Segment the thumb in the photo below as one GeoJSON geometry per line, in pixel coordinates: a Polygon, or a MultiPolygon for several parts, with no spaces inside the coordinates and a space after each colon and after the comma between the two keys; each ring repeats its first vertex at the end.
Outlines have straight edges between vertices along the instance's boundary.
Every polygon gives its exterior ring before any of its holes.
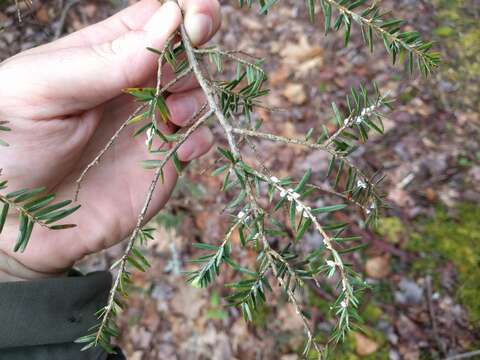
{"type": "Polygon", "coordinates": [[[161,48],[178,27],[182,18],[181,11],[175,3],[168,1],[155,12],[142,29],[127,31],[115,39],[104,43],[70,47],[64,46],[58,49],[53,48],[43,52],[38,48],[32,53],[21,54],[0,66],[0,82],[12,84],[7,93],[2,95],[17,94],[16,99],[28,98],[29,106],[19,110],[26,112],[33,102],[41,105],[28,115],[43,119],[90,109],[120,94],[123,88],[141,85],[156,71],[158,56],[148,51],[146,47],[161,48]]]}

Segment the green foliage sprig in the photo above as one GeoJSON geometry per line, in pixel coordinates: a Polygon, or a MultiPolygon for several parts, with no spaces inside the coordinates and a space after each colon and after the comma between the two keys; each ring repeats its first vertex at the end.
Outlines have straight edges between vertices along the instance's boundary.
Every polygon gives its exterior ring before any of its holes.
{"type": "MultiPolygon", "coordinates": [[[[376,36],[382,41],[386,50],[391,56],[393,63],[404,60],[410,72],[414,72],[415,64],[423,75],[428,76],[440,63],[440,54],[432,50],[434,43],[422,41],[420,33],[413,31],[401,31],[405,21],[390,16],[390,12],[383,12],[377,4],[369,0],[304,0],[311,21],[315,21],[316,11],[319,7],[323,16],[325,34],[343,29],[345,46],[349,43],[353,22],[359,26],[365,43],[372,52],[373,50],[376,36]]],[[[261,13],[267,13],[279,0],[240,0],[240,5],[252,7],[254,3],[258,3],[261,13]]]]}
{"type": "MultiPolygon", "coordinates": [[[[0,193],[0,203],[2,206],[0,214],[0,235],[4,229],[8,217],[11,211],[17,212],[19,217],[19,229],[14,251],[18,251],[23,252],[28,244],[35,224],[51,230],[58,230],[67,229],[77,226],[73,224],[57,224],[61,221],[79,209],[80,205],[70,207],[71,202],[70,200],[54,203],[55,195],[46,193],[44,188],[36,188],[34,189],[25,189],[9,192],[5,194],[0,193]]],[[[0,191],[6,190],[8,186],[8,181],[4,180],[0,182],[0,191]]]]}
{"type": "MultiPolygon", "coordinates": [[[[77,226],[73,224],[60,224],[58,223],[79,209],[81,205],[71,206],[72,201],[67,200],[59,202],[55,202],[55,194],[48,194],[44,188],[24,189],[6,192],[4,195],[1,192],[8,189],[8,180],[0,180],[0,203],[1,207],[0,218],[0,234],[2,233],[10,213],[14,211],[19,215],[19,226],[17,238],[14,248],[15,252],[19,251],[22,252],[26,249],[35,225],[41,226],[51,230],[60,230],[67,229],[77,226]]],[[[12,129],[7,126],[8,121],[0,121],[0,132],[8,132],[12,129]]],[[[0,146],[9,147],[8,143],[0,138],[0,146]]],[[[2,175],[2,169],[0,169],[0,175],[2,175]]]]}
{"type": "Polygon", "coordinates": [[[151,266],[149,262],[143,254],[139,246],[145,245],[148,241],[153,239],[153,234],[154,228],[145,228],[138,230],[135,236],[135,243],[131,243],[131,248],[118,260],[111,266],[111,270],[118,271],[118,275],[110,293],[110,297],[107,305],[99,310],[96,314],[101,321],[89,329],[90,333],[77,339],[75,342],[81,344],[85,344],[81,350],[84,351],[98,345],[110,353],[115,353],[113,346],[111,344],[111,339],[119,336],[119,329],[115,321],[116,317],[120,314],[125,306],[124,301],[128,296],[129,289],[132,283],[130,268],[134,268],[142,272],[147,271],[151,266]]]}

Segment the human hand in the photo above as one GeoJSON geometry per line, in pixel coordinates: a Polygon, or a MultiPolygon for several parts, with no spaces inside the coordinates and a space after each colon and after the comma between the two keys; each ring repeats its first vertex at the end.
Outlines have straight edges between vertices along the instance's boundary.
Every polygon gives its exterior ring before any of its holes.
{"type": "MultiPolygon", "coordinates": [[[[155,77],[158,56],[146,50],[146,47],[160,48],[181,23],[182,15],[178,6],[171,1],[161,5],[157,0],[143,0],[106,20],[56,41],[21,53],[0,64],[0,121],[8,121],[12,131],[1,137],[12,145],[8,148],[0,149],[0,166],[12,189],[45,187],[51,192],[56,192],[59,199],[71,199],[74,195],[77,178],[137,106],[128,95],[122,95],[123,88],[148,86],[155,77]]],[[[18,265],[29,268],[28,277],[60,273],[86,255],[109,247],[124,239],[134,228],[153,174],[139,166],[139,162],[149,157],[144,138],[134,138],[128,128],[104,157],[101,164],[93,168],[83,183],[79,199],[83,207],[68,219],[78,227],[68,230],[52,231],[36,226],[25,253],[12,253],[18,229],[16,217],[9,218],[0,239],[0,251],[10,259],[10,273],[18,265]]],[[[185,0],[181,2],[185,15],[185,25],[192,42],[199,45],[208,40],[220,26],[220,10],[217,0],[185,0]]],[[[193,76],[183,79],[173,87],[167,101],[173,125],[183,127],[206,101],[193,76]]],[[[212,145],[212,136],[207,128],[200,128],[179,149],[178,156],[181,161],[188,162],[206,153],[212,145]]],[[[173,165],[169,163],[165,169],[165,182],[158,187],[147,214],[148,219],[160,210],[168,200],[177,178],[173,165]]],[[[166,66],[164,78],[166,82],[174,77],[166,66]]]]}

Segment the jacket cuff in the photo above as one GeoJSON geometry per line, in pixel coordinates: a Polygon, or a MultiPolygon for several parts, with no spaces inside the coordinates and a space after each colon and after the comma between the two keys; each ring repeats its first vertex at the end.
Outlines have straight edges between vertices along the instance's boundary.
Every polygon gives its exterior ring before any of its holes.
{"type": "Polygon", "coordinates": [[[38,280],[0,283],[0,349],[49,345],[70,344],[78,338],[88,333],[88,329],[98,321],[94,315],[101,307],[105,306],[112,280],[110,272],[97,272],[84,276],[77,276],[43,279],[38,280]]]}

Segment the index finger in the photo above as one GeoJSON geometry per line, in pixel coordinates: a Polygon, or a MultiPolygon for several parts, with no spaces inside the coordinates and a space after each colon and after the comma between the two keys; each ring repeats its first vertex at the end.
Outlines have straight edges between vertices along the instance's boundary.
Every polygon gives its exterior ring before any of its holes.
{"type": "MultiPolygon", "coordinates": [[[[155,13],[162,5],[162,2],[155,0],[142,0],[137,3],[98,23],[87,27],[41,47],[30,50],[34,52],[41,49],[42,52],[73,47],[83,47],[97,45],[113,41],[129,32],[136,31],[141,31],[145,25],[155,13]]],[[[179,2],[185,14],[185,24],[188,32],[196,46],[209,40],[219,28],[221,22],[220,17],[220,6],[217,0],[184,0],[179,2]],[[197,16],[210,18],[212,23],[212,27],[207,29],[202,29],[201,21],[197,16]]]]}

